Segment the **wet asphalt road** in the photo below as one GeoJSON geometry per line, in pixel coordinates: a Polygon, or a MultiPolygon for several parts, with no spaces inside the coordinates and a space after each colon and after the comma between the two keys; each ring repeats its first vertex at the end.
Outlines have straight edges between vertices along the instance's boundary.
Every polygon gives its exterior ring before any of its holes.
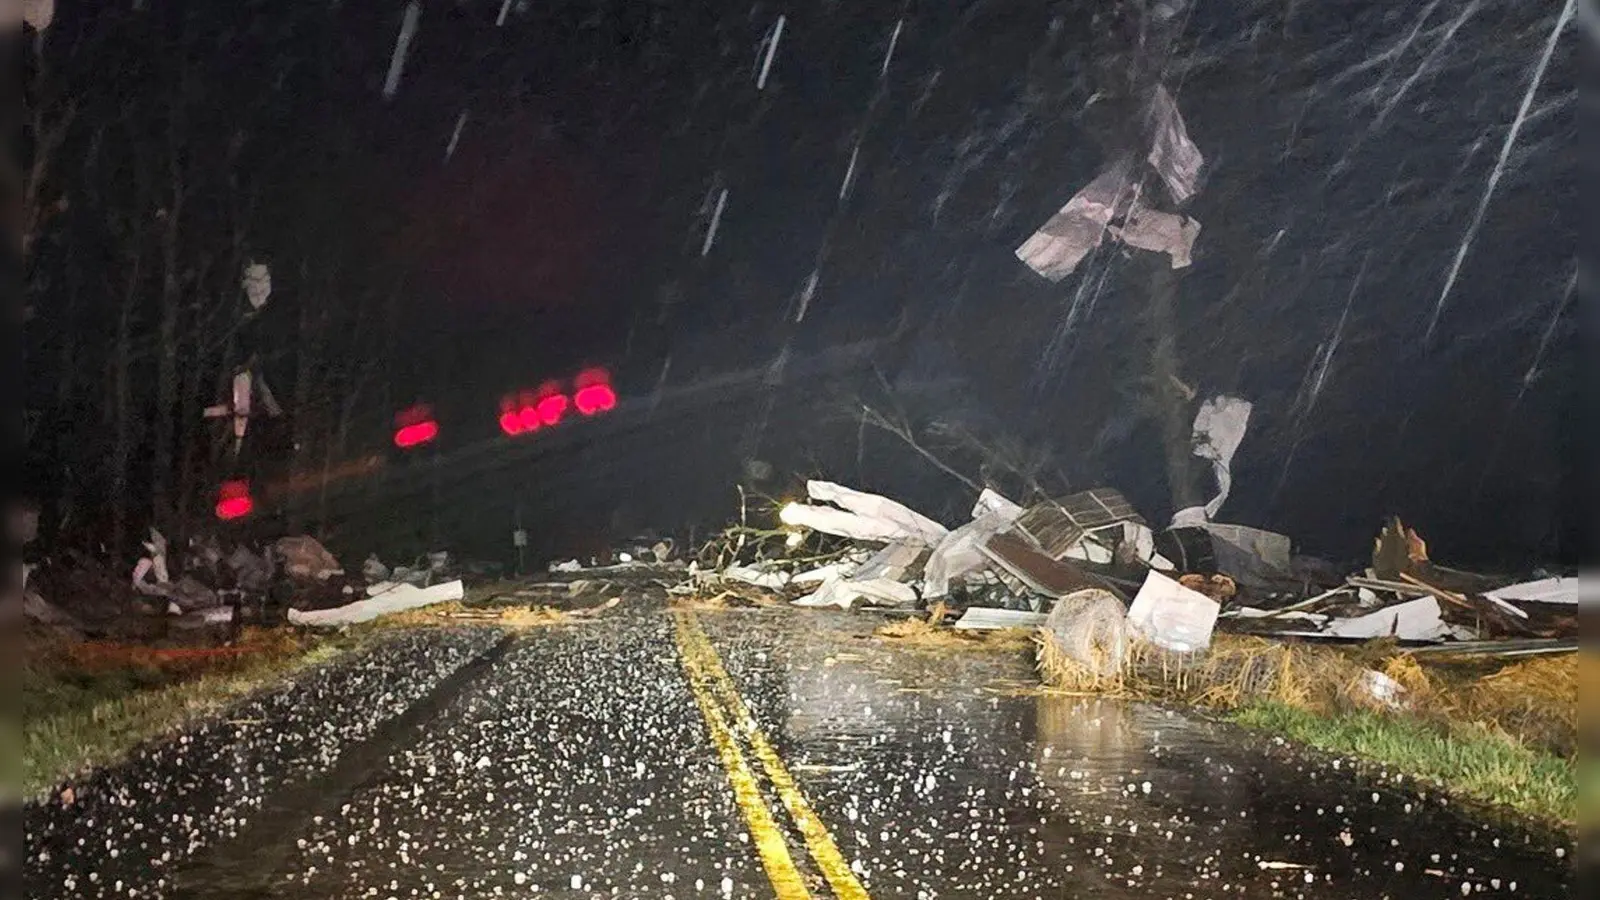
{"type": "Polygon", "coordinates": [[[1262,739],[1154,707],[1030,693],[1026,656],[914,651],[872,638],[870,616],[789,610],[671,613],[643,601],[596,621],[505,636],[483,628],[399,636],[361,658],[342,662],[76,787],[77,801],[26,810],[27,897],[461,897],[1348,898],[1572,895],[1572,847],[1513,830],[1476,826],[1427,787],[1330,759],[1310,761],[1262,739]]]}

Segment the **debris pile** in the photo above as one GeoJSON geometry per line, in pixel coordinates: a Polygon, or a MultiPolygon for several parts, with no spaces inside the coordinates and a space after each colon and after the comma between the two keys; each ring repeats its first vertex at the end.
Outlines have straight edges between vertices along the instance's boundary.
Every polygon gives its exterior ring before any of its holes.
{"type": "Polygon", "coordinates": [[[22,613],[31,624],[70,641],[99,640],[156,645],[193,645],[237,642],[241,627],[285,624],[310,627],[339,627],[408,609],[460,600],[464,591],[461,574],[493,574],[493,566],[458,563],[444,550],[424,554],[408,565],[387,566],[377,555],[369,555],[353,576],[323,544],[309,535],[286,535],[263,545],[241,542],[226,546],[212,533],[194,537],[180,547],[153,527],[130,574],[121,576],[87,555],[68,550],[28,566],[22,613]]]}
{"type": "MultiPolygon", "coordinates": [[[[1091,678],[1108,676],[1122,665],[1134,643],[1182,657],[1207,652],[1216,632],[1329,643],[1387,640],[1426,651],[1531,655],[1576,647],[1578,579],[1547,577],[1525,582],[1451,569],[1430,561],[1422,538],[1395,518],[1376,539],[1369,568],[1341,579],[1331,564],[1295,556],[1289,537],[1244,524],[1212,521],[1228,495],[1230,463],[1249,418],[1250,403],[1223,396],[1204,403],[1195,423],[1195,455],[1212,462],[1219,493],[1208,503],[1179,511],[1169,526],[1158,531],[1115,489],[1102,487],[1023,506],[987,488],[977,497],[968,521],[949,528],[895,500],[826,481],[808,481],[806,501],[789,502],[777,511],[775,529],[737,525],[709,543],[689,569],[690,580],[674,589],[686,602],[719,605],[731,598],[751,605],[785,600],[800,607],[877,608],[903,615],[937,609],[921,626],[942,629],[946,610],[955,630],[1039,629],[1044,654],[1082,666],[1091,678]]],[[[1368,693],[1392,697],[1394,687],[1380,681],[1368,693]]]]}

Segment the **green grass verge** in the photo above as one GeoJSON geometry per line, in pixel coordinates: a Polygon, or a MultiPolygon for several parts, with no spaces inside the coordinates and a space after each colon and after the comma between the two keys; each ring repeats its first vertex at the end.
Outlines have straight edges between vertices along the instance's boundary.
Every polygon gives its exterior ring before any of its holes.
{"type": "Polygon", "coordinates": [[[333,659],[357,645],[351,639],[325,639],[296,650],[264,653],[258,657],[230,661],[211,670],[189,671],[177,675],[147,666],[131,666],[88,672],[53,666],[24,671],[21,686],[21,706],[20,753],[20,770],[5,780],[20,788],[23,799],[38,799],[63,781],[88,770],[116,762],[140,744],[218,711],[302,669],[333,659]]]}
{"type": "Polygon", "coordinates": [[[1447,731],[1422,722],[1369,712],[1343,713],[1327,716],[1278,703],[1264,702],[1246,706],[1230,714],[1230,720],[1246,727],[1274,733],[1319,750],[1363,758],[1411,776],[1434,781],[1450,795],[1507,809],[1542,825],[1570,832],[1576,828],[1579,807],[1578,766],[1574,760],[1529,748],[1511,738],[1469,725],[1453,726],[1447,731]]]}

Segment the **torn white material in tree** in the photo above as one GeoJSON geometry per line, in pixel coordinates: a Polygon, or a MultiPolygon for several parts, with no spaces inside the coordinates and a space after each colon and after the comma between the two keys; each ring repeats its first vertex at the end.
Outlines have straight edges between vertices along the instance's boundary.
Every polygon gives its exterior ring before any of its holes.
{"type": "Polygon", "coordinates": [[[1489,591],[1484,595],[1492,600],[1505,601],[1533,602],[1553,604],[1576,605],[1580,600],[1580,579],[1576,577],[1553,577],[1510,585],[1489,591]]]}
{"type": "Polygon", "coordinates": [[[283,415],[283,409],[277,401],[267,381],[264,376],[259,375],[255,376],[255,387],[263,411],[270,417],[278,417],[283,415]]]}
{"type": "Polygon", "coordinates": [[[406,5],[400,30],[392,56],[382,92],[386,100],[392,99],[397,92],[403,73],[410,46],[415,36],[422,11],[420,0],[411,0],[406,5]]]}
{"type": "Polygon", "coordinates": [[[269,267],[263,263],[252,262],[245,267],[241,281],[247,300],[253,309],[258,310],[264,306],[273,291],[269,267]]]}
{"type": "Polygon", "coordinates": [[[1022,507],[990,489],[984,489],[972,511],[973,520],[951,531],[934,548],[925,567],[924,578],[924,596],[931,600],[948,596],[951,582],[972,572],[987,568],[989,561],[980,548],[993,535],[1010,527],[1023,512],[1022,507]]]}
{"type": "Polygon", "coordinates": [[[943,526],[890,499],[823,481],[808,481],[807,490],[811,499],[836,504],[839,508],[791,502],[780,511],[779,518],[785,525],[809,528],[842,537],[883,543],[909,541],[925,546],[936,546],[948,532],[943,526]]]}
{"type": "Polygon", "coordinates": [[[952,626],[958,630],[995,630],[1011,628],[1033,628],[1043,625],[1047,617],[1044,613],[984,607],[972,607],[967,609],[960,619],[952,626]]]}
{"type": "Polygon", "coordinates": [[[234,375],[231,382],[231,395],[229,403],[207,406],[202,413],[205,418],[232,417],[232,429],[235,441],[235,451],[237,451],[247,430],[249,418],[252,414],[253,397],[259,393],[263,410],[269,416],[282,416],[282,410],[264,380],[255,376],[250,370],[243,370],[234,375]]]}
{"type": "Polygon", "coordinates": [[[1131,628],[1156,645],[1175,652],[1192,652],[1208,648],[1220,607],[1217,602],[1156,571],[1150,571],[1128,611],[1127,621],[1131,628]]]}
{"type": "Polygon", "coordinates": [[[386,588],[365,599],[332,609],[308,611],[289,609],[287,616],[291,625],[314,627],[336,627],[370,621],[385,615],[445,602],[458,601],[464,598],[464,585],[459,579],[423,588],[408,584],[390,582],[369,587],[369,593],[380,587],[386,588]]]}
{"type": "Polygon", "coordinates": [[[1431,595],[1398,604],[1358,617],[1333,620],[1320,632],[1326,636],[1356,639],[1371,639],[1387,637],[1416,641],[1437,641],[1446,639],[1469,640],[1476,638],[1476,633],[1469,629],[1447,623],[1443,618],[1439,601],[1431,595]]]}
{"type": "Polygon", "coordinates": [[[1150,151],[1146,159],[1162,180],[1175,203],[1181,206],[1195,194],[1203,159],[1201,153],[1188,136],[1184,122],[1173,98],[1164,85],[1158,85],[1153,94],[1148,114],[1152,130],[1150,151]]]}
{"type": "Polygon", "coordinates": [[[1111,220],[1126,211],[1133,201],[1136,193],[1130,160],[1119,156],[1088,184],[1079,191],[1053,216],[1015,251],[1015,255],[1038,274],[1052,281],[1060,281],[1072,273],[1083,258],[1099,245],[1111,220]]]}
{"type": "Polygon", "coordinates": [[[1136,203],[1120,225],[1111,225],[1108,230],[1113,237],[1134,248],[1168,254],[1173,269],[1185,268],[1191,264],[1193,247],[1201,229],[1200,222],[1190,217],[1156,210],[1136,203]]]}
{"type": "Polygon", "coordinates": [[[1217,396],[1204,401],[1197,413],[1193,427],[1194,455],[1212,462],[1213,472],[1218,484],[1218,494],[1202,507],[1191,507],[1174,513],[1172,526],[1196,525],[1209,520],[1219,512],[1231,489],[1231,463],[1247,430],[1252,407],[1250,401],[1228,396],[1217,396]]]}
{"type": "MultiPolygon", "coordinates": [[[[20,20],[36,31],[42,32],[49,28],[52,22],[55,9],[55,0],[23,0],[20,4],[20,20]]],[[[6,17],[6,26],[16,24],[15,11],[6,17]]],[[[11,7],[14,11],[17,7],[11,7]]]]}
{"type": "Polygon", "coordinates": [[[236,441],[242,439],[246,432],[248,420],[251,413],[252,399],[252,373],[248,370],[234,374],[232,381],[232,396],[233,430],[236,441]]]}

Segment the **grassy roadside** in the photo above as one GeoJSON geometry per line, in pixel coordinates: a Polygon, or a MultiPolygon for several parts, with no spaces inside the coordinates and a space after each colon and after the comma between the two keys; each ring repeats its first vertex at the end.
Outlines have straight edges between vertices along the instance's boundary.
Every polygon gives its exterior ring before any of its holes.
{"type": "Polygon", "coordinates": [[[1422,658],[1382,640],[1354,648],[1218,633],[1204,654],[1173,654],[1137,641],[1111,672],[1081,662],[1047,632],[1039,633],[1039,666],[1044,682],[1053,688],[1198,708],[1241,725],[1273,733],[1310,748],[1360,758],[1438,785],[1447,794],[1540,827],[1573,834],[1580,824],[1580,782],[1600,786],[1600,774],[1579,760],[1578,682],[1593,675],[1593,666],[1575,653],[1518,660],[1422,658]]]}
{"type": "Polygon", "coordinates": [[[1290,741],[1329,753],[1347,755],[1377,763],[1415,778],[1430,780],[1452,796],[1511,811],[1538,824],[1568,832],[1575,829],[1579,814],[1578,766],[1575,760],[1526,745],[1513,737],[1470,722],[1449,727],[1371,710],[1320,713],[1271,701],[1253,702],[1227,715],[1228,720],[1245,727],[1283,736],[1290,741]]]}
{"type": "Polygon", "coordinates": [[[25,647],[19,687],[21,722],[18,752],[8,757],[20,760],[20,770],[5,780],[20,788],[22,798],[32,799],[79,773],[115,762],[141,743],[211,714],[296,672],[337,657],[362,643],[364,638],[347,636],[311,637],[280,629],[248,631],[236,647],[189,651],[32,641],[25,647]]]}

